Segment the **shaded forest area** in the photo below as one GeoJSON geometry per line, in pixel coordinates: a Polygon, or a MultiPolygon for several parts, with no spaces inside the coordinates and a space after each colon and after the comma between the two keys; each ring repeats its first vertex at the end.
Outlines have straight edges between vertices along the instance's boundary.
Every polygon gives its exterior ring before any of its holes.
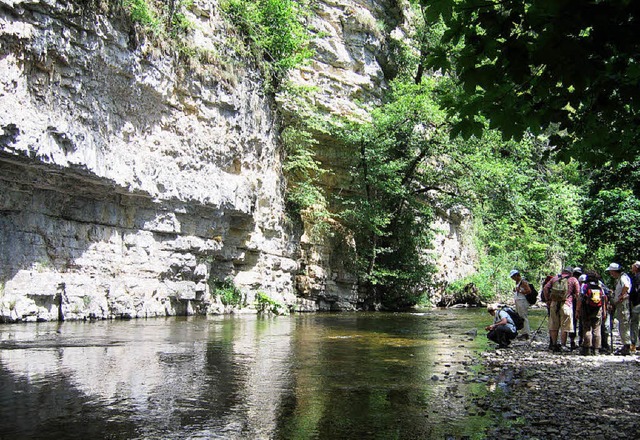
{"type": "Polygon", "coordinates": [[[412,2],[414,33],[394,54],[398,69],[385,103],[373,111],[371,123],[347,125],[344,143],[360,155],[353,168],[359,196],[346,200],[341,214],[357,233],[359,271],[381,303],[395,308],[422,301],[433,269],[423,255],[433,232],[428,226],[436,209],[468,209],[474,221],[472,240],[479,254],[479,272],[448,287],[451,292],[462,292],[471,282],[484,300],[512,288],[507,272],[516,267],[534,282],[568,264],[602,271],[613,260],[627,267],[640,257],[637,226],[640,219],[638,143],[637,138],[640,104],[640,47],[634,35],[638,27],[640,7],[632,2],[522,1],[437,0],[412,2]]]}

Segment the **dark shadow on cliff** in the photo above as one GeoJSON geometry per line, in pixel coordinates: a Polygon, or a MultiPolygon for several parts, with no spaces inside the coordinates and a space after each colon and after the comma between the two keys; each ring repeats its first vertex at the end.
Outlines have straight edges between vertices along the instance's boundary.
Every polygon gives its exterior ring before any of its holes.
{"type": "MultiPolygon", "coordinates": [[[[80,273],[100,279],[118,280],[117,261],[128,261],[124,273],[137,264],[131,254],[138,252],[153,252],[153,248],[170,251],[175,258],[164,258],[168,265],[155,274],[144,266],[144,257],[140,262],[140,267],[128,272],[129,276],[137,272],[162,281],[190,281],[196,277],[192,269],[179,263],[194,257],[198,263],[205,262],[215,268],[218,274],[224,277],[232,274],[240,247],[248,240],[253,224],[246,214],[214,207],[171,200],[155,200],[146,193],[132,192],[107,179],[102,179],[81,168],[55,166],[43,163],[37,159],[0,152],[0,250],[0,281],[2,288],[22,270],[52,275],[51,280],[58,275],[80,273]],[[220,246],[201,248],[197,245],[175,243],[183,236],[210,240],[220,236],[220,246]],[[149,240],[146,244],[137,240],[149,240]],[[122,258],[127,253],[129,260],[122,258]]],[[[48,287],[47,291],[38,291],[42,286],[34,285],[32,298],[38,306],[54,301],[55,288],[48,287]]],[[[242,264],[255,264],[252,258],[242,264]]]]}

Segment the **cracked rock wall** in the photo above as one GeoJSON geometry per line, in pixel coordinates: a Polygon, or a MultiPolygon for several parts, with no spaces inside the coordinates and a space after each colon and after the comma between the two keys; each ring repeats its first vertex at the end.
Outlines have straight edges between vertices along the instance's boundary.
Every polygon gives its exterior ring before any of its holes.
{"type": "MultiPolygon", "coordinates": [[[[222,17],[217,0],[194,0],[187,14],[193,25],[189,43],[198,55],[187,62],[170,49],[146,39],[124,19],[87,2],[44,0],[0,0],[0,321],[144,317],[228,311],[213,292],[214,280],[232,279],[250,306],[258,292],[300,311],[354,309],[358,306],[357,279],[345,269],[340,251],[346,243],[313,242],[303,228],[292,226],[285,215],[282,155],[278,143],[276,102],[265,93],[261,75],[233,50],[238,37],[222,17]]],[[[385,41],[393,34],[402,39],[402,17],[394,1],[325,0],[317,2],[310,24],[320,37],[314,39],[315,59],[292,75],[295,81],[317,87],[316,104],[330,114],[364,116],[356,102],[377,102],[393,64],[385,55],[385,41]],[[379,22],[392,31],[383,36],[379,22]]],[[[335,139],[320,139],[321,162],[334,171],[326,186],[341,185],[339,156],[332,148],[335,139]]]]}
{"type": "MultiPolygon", "coordinates": [[[[4,320],[33,320],[160,316],[224,310],[212,293],[210,280],[232,278],[250,305],[259,289],[282,303],[296,304],[291,275],[297,270],[294,241],[284,216],[283,185],[271,100],[265,95],[259,75],[235,62],[232,80],[211,74],[215,66],[198,69],[186,66],[131,34],[131,26],[71,2],[3,0],[0,6],[0,312],[4,320]]],[[[215,3],[200,0],[189,9],[196,28],[193,45],[214,44],[226,32],[215,3]]]]}

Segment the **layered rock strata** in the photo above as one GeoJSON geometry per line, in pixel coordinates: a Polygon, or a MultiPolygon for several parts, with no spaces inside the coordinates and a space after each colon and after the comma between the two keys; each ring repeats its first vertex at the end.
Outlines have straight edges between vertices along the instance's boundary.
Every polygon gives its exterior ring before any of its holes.
{"type": "MultiPolygon", "coordinates": [[[[280,159],[271,100],[264,93],[258,73],[236,67],[232,81],[226,82],[206,69],[197,70],[184,66],[131,35],[130,27],[69,2],[18,1],[2,3],[0,75],[0,224],[2,313],[6,320],[160,316],[223,309],[212,293],[212,280],[232,279],[246,297],[242,300],[250,305],[258,289],[279,301],[296,304],[291,275],[297,268],[295,246],[285,220],[280,159]]],[[[193,44],[213,44],[225,28],[215,4],[206,1],[191,9],[198,31],[193,44]]]]}
{"type": "MultiPolygon", "coordinates": [[[[230,280],[242,293],[241,301],[251,308],[258,291],[295,310],[346,310],[358,306],[357,279],[345,268],[338,251],[349,242],[313,241],[305,227],[295,227],[286,216],[276,106],[264,89],[260,73],[231,49],[238,38],[222,17],[217,1],[197,0],[189,7],[188,18],[194,24],[188,42],[197,56],[189,60],[176,57],[176,51],[146,38],[121,16],[81,3],[47,0],[0,0],[0,319],[6,321],[158,316],[229,311],[214,292],[217,281],[230,280]]],[[[355,101],[377,101],[391,63],[384,56],[385,37],[379,32],[378,20],[393,28],[400,25],[400,17],[393,5],[345,0],[319,2],[312,25],[319,36],[314,43],[317,55],[312,64],[293,74],[294,80],[319,87],[315,103],[329,113],[363,116],[355,101]]],[[[320,140],[325,166],[340,169],[330,139],[320,140]]]]}

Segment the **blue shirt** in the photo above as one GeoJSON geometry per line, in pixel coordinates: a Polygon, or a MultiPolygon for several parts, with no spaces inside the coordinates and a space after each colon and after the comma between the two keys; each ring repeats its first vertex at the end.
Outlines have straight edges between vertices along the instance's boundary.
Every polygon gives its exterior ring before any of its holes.
{"type": "Polygon", "coordinates": [[[510,316],[506,311],[502,310],[496,310],[496,312],[494,316],[494,324],[495,324],[499,322],[504,318],[508,319],[507,320],[507,324],[505,324],[505,327],[514,333],[516,332],[516,328],[514,323],[510,316]]]}

